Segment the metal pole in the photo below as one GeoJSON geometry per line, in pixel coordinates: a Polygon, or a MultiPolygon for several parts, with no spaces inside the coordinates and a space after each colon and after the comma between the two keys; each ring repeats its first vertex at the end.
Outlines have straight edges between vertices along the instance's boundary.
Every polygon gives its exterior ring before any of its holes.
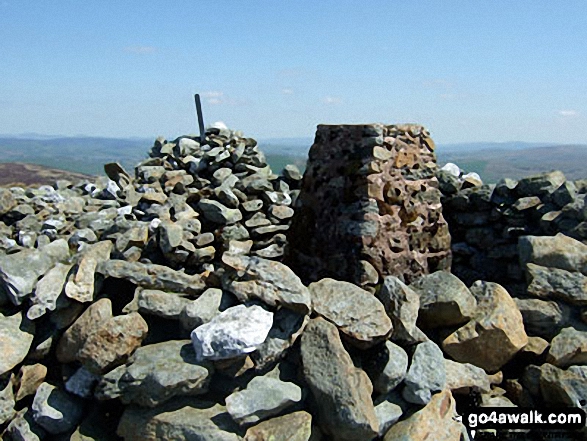
{"type": "Polygon", "coordinates": [[[203,118],[201,102],[199,94],[195,94],[195,101],[199,126],[200,136],[200,143],[202,146],[205,142],[205,138],[206,134],[205,133],[204,122],[203,118]]]}

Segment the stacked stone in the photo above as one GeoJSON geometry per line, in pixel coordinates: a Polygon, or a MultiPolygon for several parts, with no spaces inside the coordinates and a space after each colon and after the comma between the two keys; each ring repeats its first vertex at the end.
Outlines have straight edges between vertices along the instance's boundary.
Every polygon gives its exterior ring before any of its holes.
{"type": "Polygon", "coordinates": [[[525,289],[524,272],[519,263],[518,238],[527,235],[550,236],[560,233],[587,243],[587,209],[585,203],[587,188],[583,181],[567,181],[563,173],[558,171],[528,177],[517,181],[506,178],[494,185],[452,185],[456,182],[453,175],[444,171],[439,172],[440,188],[444,192],[442,201],[445,217],[448,223],[452,239],[453,273],[469,284],[480,279],[498,282],[514,293],[523,293],[525,289]]]}
{"type": "Polygon", "coordinates": [[[437,169],[434,150],[435,146],[426,129],[416,125],[395,125],[369,124],[365,125],[319,125],[311,151],[289,237],[291,252],[289,263],[305,281],[314,281],[326,276],[354,282],[371,289],[386,275],[396,275],[406,282],[438,269],[450,269],[450,237],[442,212],[438,183],[434,175],[437,169]]]}

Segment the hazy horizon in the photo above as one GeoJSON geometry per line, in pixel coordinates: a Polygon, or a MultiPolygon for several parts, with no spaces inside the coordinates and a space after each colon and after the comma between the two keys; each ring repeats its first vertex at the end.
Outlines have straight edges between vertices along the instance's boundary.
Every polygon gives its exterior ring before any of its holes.
{"type": "Polygon", "coordinates": [[[455,0],[440,2],[419,0],[394,2],[337,0],[284,2],[254,0],[244,3],[224,0],[115,2],[111,0],[90,4],[71,1],[47,2],[0,0],[0,78],[0,130],[8,135],[31,132],[72,136],[123,138],[151,138],[155,133],[177,136],[196,131],[193,93],[202,94],[206,122],[220,121],[257,139],[312,137],[318,124],[376,122],[393,123],[416,122],[426,126],[438,144],[515,141],[578,144],[587,143],[587,50],[586,3],[578,0],[559,3],[540,0],[462,2],[455,0]]]}

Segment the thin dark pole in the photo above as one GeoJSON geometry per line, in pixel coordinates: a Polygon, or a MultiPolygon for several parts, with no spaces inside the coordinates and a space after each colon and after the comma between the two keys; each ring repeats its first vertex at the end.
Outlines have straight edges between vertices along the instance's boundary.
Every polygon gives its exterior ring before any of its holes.
{"type": "Polygon", "coordinates": [[[205,142],[205,133],[204,122],[203,118],[201,102],[199,94],[195,94],[195,101],[196,107],[199,126],[200,136],[200,143],[202,146],[205,142]]]}

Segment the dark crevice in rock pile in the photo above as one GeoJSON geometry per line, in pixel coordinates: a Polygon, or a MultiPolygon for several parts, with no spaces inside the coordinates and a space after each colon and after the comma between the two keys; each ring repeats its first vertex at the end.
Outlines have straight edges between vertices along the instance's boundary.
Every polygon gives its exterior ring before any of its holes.
{"type": "MultiPolygon", "coordinates": [[[[114,163],[104,166],[109,179],[74,184],[62,181],[49,188],[0,190],[0,435],[7,440],[242,440],[251,441],[468,440],[467,432],[456,417],[465,410],[472,392],[481,406],[583,405],[586,394],[587,345],[585,279],[587,271],[587,245],[567,236],[524,236],[519,242],[519,263],[530,279],[523,296],[514,297],[498,283],[479,280],[469,286],[448,271],[433,271],[448,264],[450,245],[439,202],[432,142],[422,127],[370,125],[339,133],[332,139],[361,154],[340,182],[351,193],[358,189],[362,201],[378,206],[377,211],[359,210],[355,220],[337,211],[323,231],[367,231],[372,220],[378,225],[376,236],[355,235],[359,252],[329,256],[318,249],[303,266],[299,254],[289,256],[297,273],[281,261],[288,257],[287,232],[291,221],[297,233],[288,236],[298,251],[303,241],[316,247],[320,224],[301,232],[298,225],[308,225],[308,208],[325,215],[325,188],[338,188],[336,183],[314,181],[320,175],[336,180],[336,173],[317,171],[318,164],[327,165],[319,147],[313,150],[303,188],[296,205],[302,176],[294,167],[287,167],[281,176],[272,174],[254,140],[228,130],[212,129],[201,147],[194,137],[156,141],[149,159],[137,166],[134,178],[114,163]],[[386,247],[399,236],[400,252],[386,247]],[[318,208],[308,205],[314,191],[318,208]],[[333,261],[349,273],[335,272],[333,261]]],[[[318,128],[317,143],[323,142],[326,128],[318,128]]],[[[349,246],[348,235],[341,235],[341,250],[349,246]]]]}

